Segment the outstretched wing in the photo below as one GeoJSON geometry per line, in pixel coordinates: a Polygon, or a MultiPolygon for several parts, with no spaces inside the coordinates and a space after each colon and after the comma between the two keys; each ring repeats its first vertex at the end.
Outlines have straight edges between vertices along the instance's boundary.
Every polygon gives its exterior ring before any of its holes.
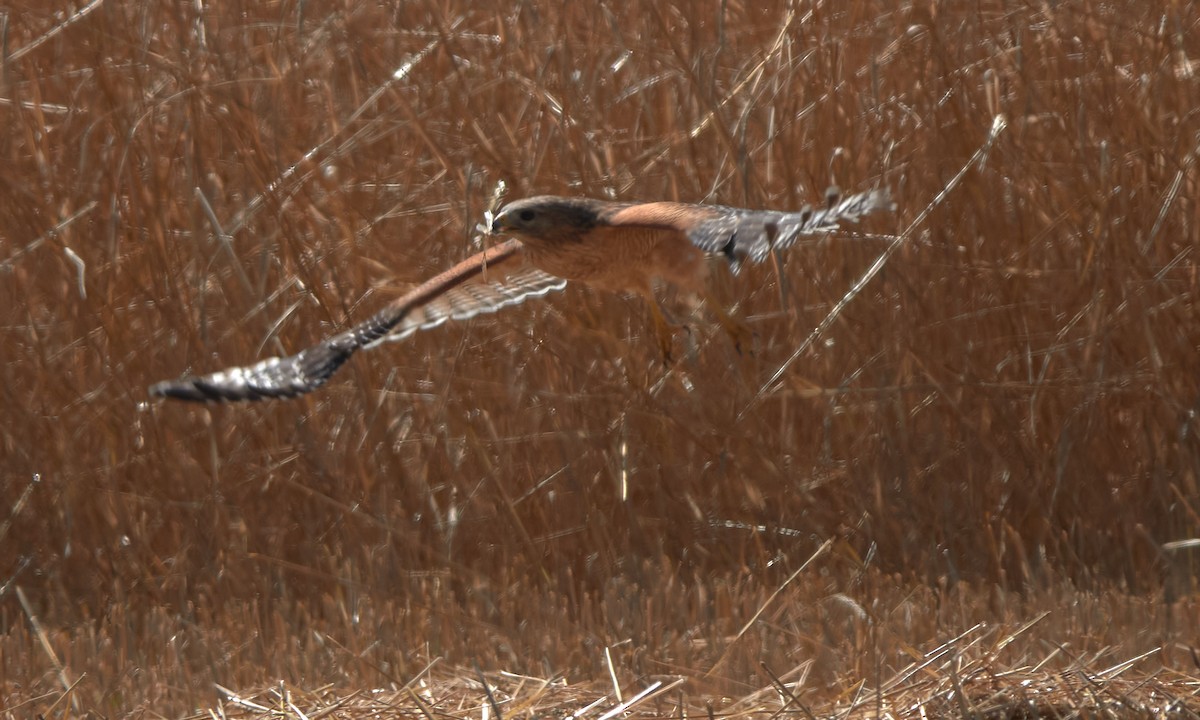
{"type": "Polygon", "coordinates": [[[503,308],[521,303],[531,297],[541,296],[564,289],[567,283],[566,279],[551,275],[531,266],[527,266],[511,274],[502,282],[492,282],[477,284],[466,284],[437,296],[423,304],[413,307],[403,319],[391,331],[374,341],[369,342],[365,347],[370,348],[382,342],[398,341],[407,338],[418,331],[434,328],[450,320],[461,321],[483,314],[494,313],[503,308]]]}
{"type": "Polygon", "coordinates": [[[892,211],[895,206],[886,187],[842,197],[836,187],[828,190],[826,206],[820,208],[806,207],[797,212],[762,211],[719,207],[720,214],[700,222],[688,232],[689,239],[698,247],[708,252],[725,256],[736,271],[745,258],[756,263],[765,260],[774,248],[782,250],[791,246],[802,236],[826,233],[835,230],[844,222],[856,222],[863,217],[879,210],[892,211]]]}
{"type": "Polygon", "coordinates": [[[681,230],[691,243],[705,252],[724,256],[736,272],[743,261],[760,262],[767,258],[772,249],[787,249],[802,236],[825,233],[837,229],[843,222],[856,222],[864,216],[880,210],[891,211],[895,206],[886,187],[842,197],[836,188],[830,188],[825,206],[818,208],[808,206],[796,212],[784,212],[704,205],[692,205],[664,202],[620,206],[606,220],[615,225],[646,225],[681,230]]]}
{"type": "Polygon", "coordinates": [[[292,356],[271,358],[248,366],[234,367],[212,374],[157,383],[149,388],[149,395],[195,401],[238,401],[294,397],[318,389],[358,350],[372,347],[384,341],[403,339],[418,331],[438,326],[449,320],[461,320],[498,311],[503,308],[565,287],[566,281],[528,266],[517,269],[504,278],[504,270],[520,263],[523,247],[519,241],[509,240],[476,255],[427,281],[402,297],[390,303],[366,321],[292,356]],[[495,276],[477,284],[468,282],[491,274],[495,276]]]}

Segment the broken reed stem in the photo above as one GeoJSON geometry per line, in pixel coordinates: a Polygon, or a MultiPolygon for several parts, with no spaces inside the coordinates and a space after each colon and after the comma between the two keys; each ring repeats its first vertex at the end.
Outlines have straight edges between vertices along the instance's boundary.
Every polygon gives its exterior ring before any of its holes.
{"type": "Polygon", "coordinates": [[[833,540],[829,538],[769,596],[730,642],[716,663],[705,673],[704,677],[712,677],[725,661],[733,647],[757,621],[766,609],[779,595],[787,587],[814,561],[826,552],[832,546],[833,540]]]}
{"type": "MultiPolygon", "coordinates": [[[[26,616],[38,639],[40,646],[49,659],[66,694],[70,694],[75,684],[70,680],[66,670],[51,646],[49,639],[21,587],[19,585],[14,587],[17,598],[26,616]]],[[[80,709],[76,698],[72,695],[72,708],[78,714],[80,709]]]]}
{"type": "Polygon", "coordinates": [[[988,135],[983,144],[960,170],[904,230],[898,234],[879,256],[797,348],[777,369],[761,387],[744,409],[738,415],[739,421],[761,402],[787,371],[828,329],[837,319],[845,309],[878,274],[901,246],[930,215],[934,209],[943,203],[950,193],[962,180],[970,169],[983,164],[996,140],[1007,125],[1004,116],[996,115],[988,135]]]}

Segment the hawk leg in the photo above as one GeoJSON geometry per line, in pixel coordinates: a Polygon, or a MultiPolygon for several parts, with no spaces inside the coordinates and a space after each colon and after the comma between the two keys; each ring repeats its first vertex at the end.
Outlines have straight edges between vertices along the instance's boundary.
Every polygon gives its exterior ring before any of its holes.
{"type": "Polygon", "coordinates": [[[739,355],[753,354],[754,333],[745,322],[735,317],[725,310],[724,306],[709,293],[705,292],[704,298],[712,313],[721,327],[731,339],[739,355]]]}
{"type": "Polygon", "coordinates": [[[669,318],[665,310],[655,298],[651,295],[649,304],[655,335],[657,339],[663,364],[669,367],[674,364],[673,350],[674,334],[679,325],[669,318]]]}

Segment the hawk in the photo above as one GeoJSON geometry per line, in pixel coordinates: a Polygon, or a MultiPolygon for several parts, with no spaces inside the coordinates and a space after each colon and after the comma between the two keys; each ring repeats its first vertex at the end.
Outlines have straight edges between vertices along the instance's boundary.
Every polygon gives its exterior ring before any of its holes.
{"type": "MultiPolygon", "coordinates": [[[[563,289],[568,281],[579,281],[603,290],[640,294],[648,300],[664,354],[669,356],[670,328],[652,292],[655,281],[664,281],[691,293],[707,297],[708,256],[722,257],[735,273],[744,262],[761,262],[777,249],[786,249],[801,237],[825,233],[875,212],[895,209],[887,189],[875,189],[843,197],[832,188],[823,207],[784,212],[671,202],[616,202],[583,198],[540,196],[514,201],[490,218],[486,234],[511,236],[426,281],[361,323],[291,356],[272,358],[202,376],[188,376],[151,385],[149,395],[195,401],[239,401],[295,397],[320,388],[355,352],[454,320],[464,320],[563,289]]],[[[731,321],[716,309],[727,330],[731,321]]]]}

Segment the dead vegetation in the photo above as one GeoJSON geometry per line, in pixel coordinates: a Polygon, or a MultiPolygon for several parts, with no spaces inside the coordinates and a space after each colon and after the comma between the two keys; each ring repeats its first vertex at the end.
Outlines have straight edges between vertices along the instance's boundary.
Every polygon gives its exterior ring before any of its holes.
{"type": "Polygon", "coordinates": [[[1188,2],[743,3],[720,0],[672,3],[231,3],[95,1],[54,7],[22,2],[0,10],[0,403],[0,704],[6,717],[272,717],[602,717],[659,681],[659,690],[620,711],[642,716],[959,717],[1197,717],[1199,470],[1200,306],[1197,297],[1200,12],[1188,2]],[[500,179],[518,196],[542,192],[789,208],[819,199],[826,186],[891,186],[899,212],[721,281],[721,293],[755,332],[754,352],[743,355],[700,313],[678,340],[682,361],[664,369],[639,303],[580,290],[359,356],[320,394],[287,403],[210,407],[146,402],[150,382],[301,349],[476,249],[473,229],[500,179]]]}

